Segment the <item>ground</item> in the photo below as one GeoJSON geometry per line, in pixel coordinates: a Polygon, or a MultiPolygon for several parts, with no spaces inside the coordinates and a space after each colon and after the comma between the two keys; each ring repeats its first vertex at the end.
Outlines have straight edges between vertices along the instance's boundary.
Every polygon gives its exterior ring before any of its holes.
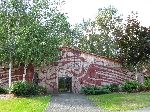
{"type": "Polygon", "coordinates": [[[52,97],[52,101],[49,105],[45,112],[150,112],[150,107],[142,108],[142,107],[147,106],[149,106],[150,102],[150,93],[139,93],[125,94],[121,94],[118,93],[114,94],[99,95],[93,96],[87,96],[87,97],[83,95],[79,94],[61,94],[55,95],[52,97]],[[95,104],[91,102],[89,101],[91,100],[94,102],[95,101],[100,101],[101,99],[101,102],[95,102],[96,106],[97,104],[99,107],[99,108],[94,105],[95,104]],[[137,110],[132,110],[124,111],[122,110],[127,110],[127,108],[130,109],[135,109],[137,110]],[[119,110],[115,108],[120,108],[120,111],[116,111],[117,110],[119,110]],[[104,108],[104,104],[106,107],[108,108],[104,108]],[[110,109],[108,110],[103,110],[105,109],[110,109]],[[141,107],[141,109],[136,109],[139,108],[141,107]],[[114,110],[114,111],[110,111],[110,110],[114,110]],[[90,100],[88,100],[89,98],[90,100]]]}
{"type": "Polygon", "coordinates": [[[53,95],[52,99],[52,101],[50,96],[41,96],[22,98],[15,97],[11,94],[7,95],[0,95],[0,112],[116,112],[117,109],[117,112],[150,112],[150,93],[148,92],[145,93],[130,93],[123,94],[119,93],[100,95],[96,95],[86,96],[79,94],[59,94],[53,95]],[[122,111],[124,110],[128,110],[130,111],[122,111]],[[130,110],[131,109],[137,109],[135,110],[130,110]],[[107,111],[109,110],[114,110],[112,111],[107,111]],[[97,105],[98,107],[95,106],[97,105]],[[147,108],[142,108],[145,107],[147,108]]]}
{"type": "MultiPolygon", "coordinates": [[[[95,95],[87,96],[89,100],[91,100],[96,105],[101,108],[108,110],[130,110],[137,109],[145,107],[150,106],[150,93],[148,92],[144,93],[128,93],[124,94],[118,93],[111,94],[99,95],[95,95]]],[[[150,108],[148,108],[149,110],[150,112],[150,108]]],[[[147,112],[149,111],[144,111],[147,112]]]]}
{"type": "Polygon", "coordinates": [[[13,97],[13,95],[0,95],[0,112],[43,112],[48,105],[48,103],[50,100],[50,96],[39,96],[29,97],[23,98],[13,97]]]}
{"type": "Polygon", "coordinates": [[[52,101],[46,111],[47,112],[104,112],[102,111],[93,105],[85,96],[78,94],[59,94],[57,95],[56,95],[52,97],[52,101]]]}

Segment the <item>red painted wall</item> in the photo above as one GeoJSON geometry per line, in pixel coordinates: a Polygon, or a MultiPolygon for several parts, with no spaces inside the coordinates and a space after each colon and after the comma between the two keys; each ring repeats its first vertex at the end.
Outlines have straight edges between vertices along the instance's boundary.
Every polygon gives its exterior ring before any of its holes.
{"type": "Polygon", "coordinates": [[[57,62],[57,66],[49,65],[51,66],[44,67],[40,70],[43,71],[43,70],[46,72],[39,72],[40,75],[41,85],[43,85],[49,89],[47,90],[54,92],[58,90],[58,77],[64,77],[69,76],[67,77],[72,77],[72,89],[75,93],[80,91],[81,87],[89,85],[94,86],[100,86],[108,84],[120,84],[124,83],[125,80],[133,80],[132,74],[127,74],[123,71],[125,71],[118,62],[104,57],[100,57],[95,55],[80,51],[80,50],[68,48],[61,48],[62,52],[61,59],[57,62]]]}
{"type": "MultiPolygon", "coordinates": [[[[21,66],[20,67],[12,69],[12,82],[16,81],[24,79],[23,78],[24,68],[25,67],[21,66]]],[[[7,68],[3,68],[1,65],[0,70],[0,86],[8,86],[8,69],[7,68]]],[[[27,74],[25,78],[27,81],[32,82],[33,75],[34,71],[34,66],[31,64],[29,64],[27,68],[27,74]]]]}
{"type": "MultiPolygon", "coordinates": [[[[72,89],[74,93],[76,93],[80,92],[81,87],[89,85],[94,86],[100,86],[108,84],[120,84],[124,83],[125,80],[134,80],[134,78],[132,74],[128,74],[123,71],[125,71],[118,62],[111,59],[105,58],[107,57],[102,57],[75,49],[67,48],[61,48],[62,54],[59,61],[54,63],[50,63],[49,66],[41,67],[39,70],[39,77],[40,81],[39,85],[40,85],[47,88],[49,92],[57,92],[58,90],[58,77],[64,77],[69,76],[67,77],[72,77],[72,89]]],[[[22,80],[23,76],[24,69],[22,65],[18,68],[14,68],[12,72],[12,81],[22,80]]],[[[8,69],[7,69],[0,67],[0,86],[7,86],[8,84],[8,69]]],[[[33,75],[34,71],[34,67],[31,63],[27,68],[27,73],[26,77],[25,77],[27,81],[32,82],[33,75]]]]}

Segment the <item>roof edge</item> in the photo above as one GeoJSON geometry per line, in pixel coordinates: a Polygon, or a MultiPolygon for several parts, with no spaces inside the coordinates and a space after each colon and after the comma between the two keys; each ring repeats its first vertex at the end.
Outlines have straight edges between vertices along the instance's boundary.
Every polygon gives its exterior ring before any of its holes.
{"type": "Polygon", "coordinates": [[[68,50],[73,50],[81,52],[95,57],[98,58],[102,58],[107,60],[112,61],[116,63],[121,64],[119,61],[120,60],[114,60],[116,59],[109,58],[105,56],[95,55],[97,54],[86,52],[88,51],[83,51],[77,48],[65,47],[61,47],[60,50],[65,50],[63,49],[68,50]]]}

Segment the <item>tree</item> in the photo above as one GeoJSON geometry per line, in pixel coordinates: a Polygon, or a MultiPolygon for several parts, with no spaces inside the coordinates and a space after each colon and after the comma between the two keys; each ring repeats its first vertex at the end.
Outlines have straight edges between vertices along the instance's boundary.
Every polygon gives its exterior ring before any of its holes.
{"type": "Polygon", "coordinates": [[[116,42],[115,44],[114,34],[115,28],[119,29],[122,19],[120,15],[118,15],[117,10],[114,8],[110,6],[111,7],[99,9],[98,14],[95,20],[93,21],[90,20],[86,21],[82,21],[84,22],[77,27],[80,27],[80,31],[82,31],[83,35],[78,39],[79,41],[78,46],[79,48],[90,52],[99,55],[103,56],[116,58],[117,56],[118,48],[116,42]]]}
{"type": "Polygon", "coordinates": [[[92,36],[94,37],[96,34],[95,29],[96,31],[96,25],[94,21],[91,21],[90,19],[86,21],[84,20],[83,19],[83,23],[78,25],[76,25],[75,29],[77,30],[75,31],[79,33],[76,34],[76,38],[75,38],[77,41],[77,47],[78,47],[83,50],[93,53],[96,51],[94,49],[93,51],[93,46],[94,48],[93,44],[96,39],[94,38],[92,38],[92,36]]]}
{"type": "Polygon", "coordinates": [[[100,46],[98,47],[102,47],[103,45],[103,55],[109,57],[115,57],[116,59],[118,51],[118,47],[116,43],[114,35],[115,29],[119,29],[121,28],[122,20],[123,20],[119,14],[117,13],[117,9],[115,9],[115,8],[111,6],[107,8],[103,8],[99,9],[99,10],[98,14],[96,18],[96,22],[98,27],[98,29],[100,36],[100,46]]]}
{"type": "MultiPolygon", "coordinates": [[[[50,61],[54,61],[58,59],[59,50],[58,47],[65,44],[70,44],[70,36],[71,38],[70,26],[65,15],[57,10],[57,6],[53,6],[51,1],[47,0],[43,1],[38,0],[31,3],[28,2],[28,0],[11,0],[9,1],[5,1],[1,3],[0,8],[0,40],[1,43],[0,48],[0,58],[2,63],[8,63],[19,66],[20,63],[23,63],[26,67],[29,63],[33,63],[36,66],[49,63],[50,61]]],[[[9,75],[11,78],[11,71],[9,75]]],[[[26,72],[26,68],[25,67],[25,72],[26,72]]]]}
{"type": "Polygon", "coordinates": [[[131,68],[137,68],[138,66],[139,70],[144,64],[149,62],[150,56],[150,28],[145,27],[140,25],[140,21],[139,23],[137,14],[132,13],[132,15],[129,15],[128,20],[127,18],[127,23],[123,26],[122,30],[116,30],[116,39],[119,46],[120,58],[124,66],[131,68]]]}

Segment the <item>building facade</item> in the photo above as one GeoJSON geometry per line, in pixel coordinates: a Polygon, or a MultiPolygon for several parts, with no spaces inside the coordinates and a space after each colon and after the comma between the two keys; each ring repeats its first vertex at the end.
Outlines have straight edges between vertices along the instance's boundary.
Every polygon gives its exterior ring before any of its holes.
{"type": "Polygon", "coordinates": [[[131,73],[127,73],[121,66],[117,61],[103,57],[96,56],[96,55],[81,51],[77,49],[67,48],[63,47],[65,48],[61,48],[61,54],[59,62],[51,63],[49,66],[41,67],[38,72],[40,81],[39,84],[40,85],[47,88],[49,92],[57,93],[58,92],[62,90],[60,89],[65,89],[74,93],[79,93],[81,88],[81,87],[88,86],[99,86],[113,84],[121,84],[125,82],[123,81],[129,80],[133,80],[134,78],[131,73]]]}
{"type": "MultiPolygon", "coordinates": [[[[116,61],[110,59],[85,52],[82,51],[77,49],[67,48],[60,48],[61,52],[60,60],[57,62],[50,63],[49,66],[45,66],[38,68],[38,71],[34,71],[36,70],[32,64],[28,65],[27,70],[27,74],[25,77],[26,81],[32,82],[34,77],[34,73],[36,72],[38,73],[39,85],[46,87],[49,92],[53,93],[57,93],[61,91],[67,91],[75,93],[79,93],[81,88],[81,87],[88,86],[100,86],[112,84],[121,84],[125,82],[123,81],[129,80],[133,80],[135,79],[132,73],[130,73],[123,69],[120,64],[116,61]]],[[[8,67],[5,67],[1,66],[0,69],[0,86],[7,87],[8,87],[8,67]]],[[[12,71],[12,82],[20,80],[23,80],[24,67],[20,66],[19,68],[13,68],[12,71]]]]}

